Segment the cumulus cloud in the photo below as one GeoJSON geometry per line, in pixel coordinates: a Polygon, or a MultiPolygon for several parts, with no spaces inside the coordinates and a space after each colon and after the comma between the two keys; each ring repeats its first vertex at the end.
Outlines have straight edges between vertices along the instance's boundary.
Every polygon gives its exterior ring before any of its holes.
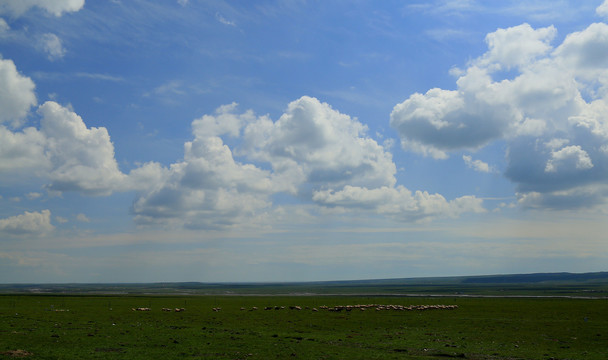
{"type": "Polygon", "coordinates": [[[366,135],[367,128],[357,120],[339,112],[317,99],[305,96],[289,104],[284,114],[274,123],[268,116],[257,116],[251,111],[238,113],[236,104],[223,105],[212,115],[206,115],[192,122],[194,139],[184,145],[184,160],[173,164],[167,169],[157,168],[159,183],[140,193],[132,208],[137,223],[142,225],[155,224],[212,229],[247,223],[272,211],[272,194],[287,192],[323,207],[339,207],[344,210],[360,211],[364,209],[404,221],[411,221],[448,216],[457,216],[463,212],[480,211],[482,202],[474,198],[461,198],[448,201],[440,195],[421,192],[412,193],[404,188],[395,188],[395,167],[390,153],[366,135]],[[243,145],[232,150],[224,143],[223,136],[244,138],[243,145]]]}
{"type": "Polygon", "coordinates": [[[51,232],[54,228],[50,221],[51,213],[49,209],[38,212],[31,212],[25,211],[24,214],[14,216],[2,219],[0,219],[0,233],[3,233],[11,235],[42,235],[46,233],[51,232]]]}
{"type": "Polygon", "coordinates": [[[17,132],[13,132],[7,128],[0,125],[0,173],[8,174],[36,172],[47,168],[48,164],[45,149],[46,139],[43,134],[33,127],[29,127],[17,132]]]}
{"type": "MultiPolygon", "coordinates": [[[[235,160],[231,150],[218,135],[228,133],[237,134],[241,116],[235,116],[225,113],[235,107],[232,105],[218,109],[216,117],[208,115],[194,121],[192,125],[195,139],[184,144],[184,161],[172,164],[167,170],[150,165],[146,171],[155,175],[159,182],[138,196],[132,207],[136,222],[143,225],[156,224],[168,226],[209,229],[226,227],[245,222],[257,213],[270,205],[268,196],[274,191],[269,173],[251,164],[244,164],[235,160]]],[[[131,175],[151,178],[139,173],[145,170],[138,170],[131,175]]],[[[244,119],[251,115],[245,114],[244,119]]]]}
{"type": "Polygon", "coordinates": [[[392,155],[381,145],[367,135],[367,127],[356,119],[332,109],[329,105],[314,98],[305,96],[290,103],[285,113],[275,123],[266,117],[262,117],[245,127],[244,138],[248,145],[247,152],[254,159],[270,163],[275,173],[290,183],[293,190],[297,192],[297,185],[306,183],[318,186],[335,187],[350,185],[372,188],[383,186],[394,186],[396,167],[392,160],[392,155]]]}
{"type": "Polygon", "coordinates": [[[115,191],[141,190],[154,186],[164,175],[161,167],[154,163],[147,163],[125,174],[120,171],[114,155],[114,147],[106,128],[88,128],[81,117],[71,110],[50,100],[38,108],[37,113],[40,117],[40,129],[29,127],[14,132],[0,124],[0,173],[4,175],[28,175],[48,180],[47,191],[58,193],[72,191],[95,196],[108,195],[115,191]]]}
{"type": "MultiPolygon", "coordinates": [[[[536,29],[527,24],[498,30],[486,36],[488,51],[470,62],[464,70],[455,69],[451,72],[457,76],[456,90],[432,89],[423,94],[416,93],[394,107],[390,120],[391,126],[398,131],[404,149],[436,158],[447,158],[451,152],[478,149],[496,140],[504,140],[508,144],[506,177],[515,183],[522,204],[549,204],[548,197],[555,203],[559,198],[562,208],[570,200],[573,207],[581,206],[580,202],[574,201],[574,195],[593,194],[605,201],[604,194],[597,185],[607,181],[608,151],[608,24],[596,23],[581,31],[568,34],[562,43],[555,47],[551,44],[557,31],[553,26],[536,29]]],[[[489,166],[464,155],[465,165],[482,171],[490,170],[489,166]]]]}
{"type": "Polygon", "coordinates": [[[596,8],[596,12],[598,15],[603,17],[608,18],[608,1],[605,0],[601,5],[596,8]]]}
{"type": "MultiPolygon", "coordinates": [[[[400,134],[402,147],[406,150],[410,150],[440,159],[448,158],[447,152],[464,148],[476,149],[499,137],[508,126],[513,114],[505,103],[500,112],[494,112],[495,109],[473,97],[468,97],[461,91],[454,91],[438,89],[431,89],[425,94],[414,94],[404,102],[395,106],[391,114],[390,123],[400,134]]],[[[478,84],[466,84],[466,86],[485,87],[489,80],[485,74],[479,72],[471,75],[470,79],[478,84]]]]}
{"type": "Polygon", "coordinates": [[[457,217],[466,212],[474,212],[478,213],[486,211],[482,205],[482,200],[471,196],[464,196],[448,202],[441,194],[430,194],[424,191],[417,191],[413,193],[403,186],[391,187],[382,187],[374,189],[369,189],[361,187],[345,186],[341,191],[328,190],[316,191],[313,196],[313,201],[328,206],[335,206],[350,209],[361,209],[372,210],[377,213],[390,216],[401,221],[411,221],[430,220],[437,217],[457,217]]]}
{"type": "Polygon", "coordinates": [[[56,16],[60,16],[66,12],[75,12],[80,10],[84,6],[85,0],[17,0],[19,1],[11,0],[0,0],[0,14],[6,13],[15,16],[19,16],[21,15],[30,9],[36,7],[46,10],[47,12],[56,16]]]}
{"type": "Polygon", "coordinates": [[[568,146],[551,153],[551,157],[547,162],[545,169],[545,172],[557,172],[558,168],[564,168],[572,170],[587,170],[592,168],[593,166],[591,159],[586,151],[582,150],[580,146],[568,146]]]}
{"type": "Polygon", "coordinates": [[[506,29],[500,29],[486,37],[489,48],[488,52],[472,62],[466,70],[460,72],[456,90],[431,89],[425,94],[415,93],[394,108],[391,114],[391,126],[399,132],[403,148],[438,158],[446,158],[450,151],[480,148],[494,140],[520,134],[537,133],[547,127],[545,116],[558,114],[558,110],[566,110],[576,107],[578,90],[572,81],[559,76],[559,68],[546,63],[546,57],[552,48],[548,45],[556,32],[553,27],[534,30],[527,23],[519,26],[506,29]],[[493,78],[498,71],[517,69],[521,74],[513,79],[503,79],[497,82],[493,78]]]}
{"type": "Polygon", "coordinates": [[[28,113],[31,107],[37,104],[36,96],[34,92],[35,86],[34,82],[30,78],[20,74],[12,60],[4,59],[0,58],[0,110],[0,123],[11,121],[14,127],[18,126],[20,122],[28,113]]]}
{"type": "Polygon", "coordinates": [[[96,128],[87,128],[81,117],[72,111],[52,101],[48,101],[39,107],[38,112],[41,116],[41,132],[46,138],[46,153],[50,166],[48,177],[51,181],[47,188],[52,191],[77,191],[91,195],[107,195],[123,183],[125,175],[119,170],[114,155],[114,148],[106,129],[102,127],[96,128]]]}
{"type": "MultiPolygon", "coordinates": [[[[463,212],[481,211],[481,200],[465,197],[448,201],[440,195],[417,191],[413,193],[402,187],[396,188],[396,168],[390,152],[367,134],[368,128],[356,119],[342,113],[315,98],[305,96],[290,103],[282,116],[274,122],[267,116],[257,116],[251,111],[239,112],[235,103],[219,107],[214,113],[192,121],[193,140],[184,143],[184,158],[166,167],[154,162],[145,163],[125,174],[119,169],[110,136],[105,127],[87,127],[83,119],[72,110],[53,101],[48,101],[39,106],[36,113],[40,118],[40,128],[29,127],[16,131],[0,125],[0,168],[7,174],[24,173],[47,180],[46,189],[53,193],[76,192],[86,195],[105,196],[117,191],[133,191],[137,193],[131,209],[136,224],[209,229],[225,228],[235,225],[249,224],[273,210],[273,194],[286,192],[322,207],[339,207],[345,210],[360,211],[364,209],[404,221],[409,221],[446,216],[457,216],[463,212]],[[225,137],[236,138],[239,145],[232,149],[225,143],[225,137]],[[382,205],[376,200],[390,196],[394,201],[382,205]],[[349,199],[350,204],[336,200],[341,196],[349,199]]],[[[3,61],[6,78],[12,79],[12,83],[3,86],[12,92],[2,93],[0,100],[8,103],[13,92],[23,88],[22,93],[33,95],[33,82],[19,75],[11,61],[3,61]]],[[[17,108],[5,121],[24,116],[35,103],[35,96],[17,108]]]]}
{"type": "Polygon", "coordinates": [[[485,40],[488,46],[488,51],[481,58],[477,60],[477,65],[483,67],[488,66],[498,70],[507,70],[516,67],[521,67],[526,66],[533,60],[541,56],[545,55],[552,50],[550,43],[558,31],[552,26],[535,30],[528,23],[518,26],[505,29],[500,29],[487,35],[485,40]]]}

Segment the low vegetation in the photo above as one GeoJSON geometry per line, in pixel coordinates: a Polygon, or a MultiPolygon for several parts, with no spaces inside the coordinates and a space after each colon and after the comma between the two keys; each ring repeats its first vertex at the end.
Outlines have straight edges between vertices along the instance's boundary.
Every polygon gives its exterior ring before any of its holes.
{"type": "Polygon", "coordinates": [[[360,296],[147,296],[18,295],[0,295],[0,359],[170,359],[174,358],[225,359],[439,359],[454,358],[477,359],[608,359],[608,299],[536,298],[511,298],[360,296]]]}

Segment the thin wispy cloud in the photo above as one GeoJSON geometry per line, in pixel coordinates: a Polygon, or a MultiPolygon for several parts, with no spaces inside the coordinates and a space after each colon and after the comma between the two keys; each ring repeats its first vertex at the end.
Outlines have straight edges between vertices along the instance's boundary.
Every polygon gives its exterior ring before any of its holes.
{"type": "Polygon", "coordinates": [[[231,26],[236,26],[236,23],[225,18],[221,13],[217,12],[215,15],[215,17],[221,24],[231,26]]]}
{"type": "Polygon", "coordinates": [[[95,73],[91,73],[79,72],[75,74],[75,76],[83,78],[87,78],[97,80],[116,82],[121,82],[126,80],[123,77],[106,74],[95,73]]]}

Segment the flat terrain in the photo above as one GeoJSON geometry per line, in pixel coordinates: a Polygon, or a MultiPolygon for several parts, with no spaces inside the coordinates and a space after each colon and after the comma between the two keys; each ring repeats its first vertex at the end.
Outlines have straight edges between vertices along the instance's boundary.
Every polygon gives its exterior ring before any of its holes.
{"type": "Polygon", "coordinates": [[[451,358],[484,359],[608,359],[608,299],[536,298],[503,298],[366,296],[235,296],[209,295],[205,296],[137,295],[108,296],[0,294],[0,359],[24,358],[33,359],[168,359],[176,358],[215,359],[442,359],[451,358]],[[431,307],[423,310],[411,305],[458,305],[450,309],[431,307]],[[363,310],[346,305],[370,305],[363,310]],[[134,311],[133,308],[149,308],[151,311],[134,311]],[[175,312],[174,308],[185,308],[183,312],[175,312]],[[161,311],[167,307],[174,311],[161,311]]]}

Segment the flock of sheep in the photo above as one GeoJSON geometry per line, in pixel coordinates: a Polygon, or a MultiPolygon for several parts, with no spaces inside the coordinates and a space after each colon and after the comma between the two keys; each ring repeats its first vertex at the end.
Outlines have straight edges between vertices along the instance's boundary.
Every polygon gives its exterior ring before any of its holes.
{"type": "MultiPolygon", "coordinates": [[[[313,306],[312,311],[315,312],[320,311],[318,309],[337,312],[357,310],[364,311],[372,308],[377,311],[388,310],[406,311],[419,310],[428,310],[437,309],[450,310],[457,309],[459,305],[411,305],[407,306],[401,305],[390,305],[368,304],[359,304],[355,305],[338,305],[330,307],[324,305],[317,308],[313,306]]],[[[284,306],[268,306],[263,309],[266,310],[281,310],[287,308],[284,306]]],[[[289,309],[294,310],[302,310],[302,306],[289,306],[289,309]]],[[[254,306],[250,311],[258,309],[254,306]]],[[[309,306],[303,309],[310,310],[309,306]]],[[[245,308],[241,308],[241,310],[246,310],[245,308]]]]}
{"type": "MultiPolygon", "coordinates": [[[[173,311],[177,312],[181,312],[185,311],[185,308],[177,308],[173,309],[169,308],[162,308],[162,311],[165,312],[169,312],[173,311]]],[[[145,307],[139,307],[137,308],[133,308],[130,310],[135,311],[151,311],[151,308],[145,307]]]]}
{"type": "MultiPolygon", "coordinates": [[[[317,309],[316,307],[311,308],[307,306],[306,307],[296,306],[289,306],[289,310],[311,310],[318,313],[319,309],[333,312],[350,311],[354,310],[365,311],[368,309],[374,309],[378,311],[388,310],[399,311],[428,310],[450,310],[457,309],[459,305],[411,305],[407,306],[403,305],[390,305],[368,304],[359,304],[355,305],[338,305],[330,307],[325,305],[321,306],[317,309]]],[[[282,310],[288,308],[285,306],[266,306],[263,310],[282,310]]],[[[167,312],[181,312],[185,311],[185,308],[177,308],[173,309],[169,308],[162,308],[162,311],[167,312]]],[[[151,308],[139,307],[141,308],[132,308],[133,311],[151,311],[151,308]]],[[[215,307],[211,309],[215,312],[221,311],[221,307],[215,307]]],[[[255,311],[259,308],[254,306],[248,310],[250,311],[255,311]]],[[[240,307],[241,311],[247,310],[245,307],[240,307]]]]}

